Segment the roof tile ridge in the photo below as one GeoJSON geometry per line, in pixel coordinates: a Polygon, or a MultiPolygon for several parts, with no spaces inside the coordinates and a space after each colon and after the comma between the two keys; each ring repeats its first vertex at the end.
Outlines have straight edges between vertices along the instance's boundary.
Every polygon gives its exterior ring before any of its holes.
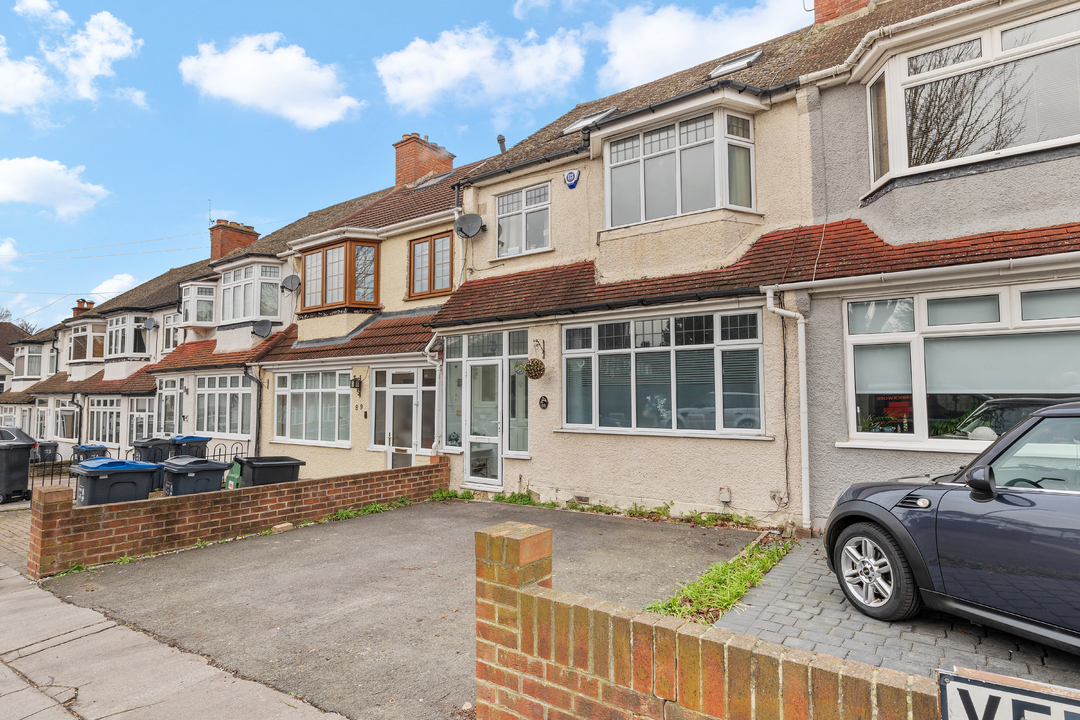
{"type": "MultiPolygon", "coordinates": [[[[273,336],[262,343],[255,349],[256,353],[246,362],[255,363],[260,361],[264,358],[272,351],[282,344],[286,338],[289,328],[286,329],[277,333],[273,336]]],[[[290,327],[296,327],[294,322],[290,327]]]]}

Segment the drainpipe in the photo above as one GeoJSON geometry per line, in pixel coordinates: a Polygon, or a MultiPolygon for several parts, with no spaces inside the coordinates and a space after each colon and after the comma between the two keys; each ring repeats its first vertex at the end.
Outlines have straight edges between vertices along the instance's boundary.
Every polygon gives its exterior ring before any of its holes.
{"type": "Polygon", "coordinates": [[[77,394],[72,392],[70,403],[79,409],[76,415],[76,431],[75,435],[76,445],[82,445],[83,441],[81,437],[84,424],[82,416],[83,414],[83,405],[76,401],[77,394]]]}
{"type": "Polygon", "coordinates": [[[263,387],[262,380],[255,376],[251,375],[249,366],[243,365],[243,375],[252,380],[256,387],[256,416],[254,439],[255,444],[254,451],[254,456],[258,457],[261,451],[260,442],[261,434],[262,414],[261,410],[262,404],[262,393],[263,387]]]}
{"type": "Polygon", "coordinates": [[[795,319],[797,323],[799,379],[801,472],[802,482],[802,521],[804,529],[811,526],[810,510],[810,487],[808,429],[808,406],[806,360],[806,336],[805,332],[806,320],[801,313],[777,307],[774,303],[774,287],[762,287],[761,291],[766,295],[766,310],[785,318],[795,319]]]}
{"type": "MultiPolygon", "coordinates": [[[[439,409],[441,405],[439,401],[443,382],[443,363],[431,349],[438,337],[438,333],[433,333],[432,337],[428,344],[424,348],[423,353],[428,362],[435,366],[436,370],[436,411],[435,415],[436,421],[435,435],[433,439],[432,451],[442,451],[442,446],[441,442],[443,427],[445,421],[444,417],[442,423],[439,422],[440,414],[439,409]]],[[[422,382],[421,385],[421,395],[420,400],[422,403],[422,382]]]]}

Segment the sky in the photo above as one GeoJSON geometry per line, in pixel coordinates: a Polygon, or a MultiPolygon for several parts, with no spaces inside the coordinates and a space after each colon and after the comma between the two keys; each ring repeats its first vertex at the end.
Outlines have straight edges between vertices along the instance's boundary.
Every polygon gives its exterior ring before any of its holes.
{"type": "Polygon", "coordinates": [[[741,0],[671,4],[589,0],[515,0],[465,3],[282,1],[0,0],[0,305],[42,328],[68,317],[77,297],[101,302],[175,267],[208,257],[210,221],[221,218],[247,223],[264,235],[313,211],[393,184],[394,142],[415,131],[450,149],[459,165],[496,154],[498,133],[512,145],[580,103],[599,98],[808,25],[812,20],[799,0],[741,0]]]}

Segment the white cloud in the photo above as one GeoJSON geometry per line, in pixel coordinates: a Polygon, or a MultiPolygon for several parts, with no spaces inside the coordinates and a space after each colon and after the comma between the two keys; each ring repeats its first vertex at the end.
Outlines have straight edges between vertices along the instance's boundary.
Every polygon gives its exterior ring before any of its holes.
{"type": "Polygon", "coordinates": [[[280,32],[234,38],[228,50],[219,53],[214,43],[199,44],[199,55],[184,57],[179,66],[184,81],[197,87],[201,94],[232,101],[241,106],[259,110],[285,118],[302,129],[317,129],[343,119],[352,111],[362,108],[365,103],[342,93],[344,88],[334,64],[321,65],[297,45],[277,47],[283,36],[280,32]]]}
{"type": "Polygon", "coordinates": [[[808,17],[799,4],[784,0],[762,0],[752,7],[730,9],[725,6],[716,6],[707,16],[690,9],[671,4],[654,10],[643,6],[635,6],[616,12],[602,34],[606,47],[607,62],[598,70],[598,83],[606,91],[617,91],[638,85],[778,36],[807,25],[808,17]]]}
{"type": "Polygon", "coordinates": [[[71,17],[64,11],[57,8],[56,3],[51,0],[17,0],[13,9],[18,14],[25,17],[41,20],[51,27],[66,27],[72,23],[71,17]]]}
{"type": "Polygon", "coordinates": [[[14,271],[20,269],[10,264],[18,257],[18,253],[15,247],[16,243],[13,238],[0,238],[0,268],[7,272],[14,271]]]}
{"type": "Polygon", "coordinates": [[[141,284],[141,281],[136,280],[132,275],[125,273],[117,274],[101,283],[92,289],[91,293],[100,297],[104,300],[108,300],[141,284]]]}
{"type": "Polygon", "coordinates": [[[0,113],[10,114],[22,110],[31,110],[43,102],[53,89],[53,84],[40,63],[36,58],[28,57],[23,60],[11,60],[8,55],[5,36],[0,35],[0,113]]]}
{"type": "Polygon", "coordinates": [[[144,42],[140,39],[134,39],[133,29],[108,12],[103,11],[92,16],[87,22],[83,30],[66,37],[63,44],[45,52],[45,58],[66,76],[76,97],[89,100],[97,100],[97,89],[94,83],[96,78],[104,76],[110,77],[116,75],[111,66],[114,62],[136,55],[144,42]]]}
{"type": "Polygon", "coordinates": [[[130,102],[140,109],[149,109],[146,99],[146,92],[135,88],[125,87],[127,88],[120,88],[113,93],[114,97],[130,102]]]}
{"type": "Polygon", "coordinates": [[[0,202],[25,202],[52,207],[60,218],[69,218],[92,208],[109,193],[103,186],[91,184],[81,180],[80,176],[86,167],[80,166],[69,168],[59,162],[35,157],[23,158],[0,159],[0,202]]]}
{"type": "Polygon", "coordinates": [[[513,15],[519,20],[523,20],[532,8],[539,8],[546,9],[551,5],[551,0],[516,0],[513,7],[513,15]]]}
{"type": "Polygon", "coordinates": [[[579,32],[561,29],[541,43],[532,30],[521,40],[496,36],[485,23],[471,29],[443,31],[434,42],[416,38],[406,48],[375,59],[376,68],[385,88],[388,102],[407,111],[425,113],[439,102],[452,100],[457,104],[493,104],[497,115],[503,114],[514,105],[532,106],[547,99],[560,96],[580,77],[584,64],[585,47],[579,32]]]}

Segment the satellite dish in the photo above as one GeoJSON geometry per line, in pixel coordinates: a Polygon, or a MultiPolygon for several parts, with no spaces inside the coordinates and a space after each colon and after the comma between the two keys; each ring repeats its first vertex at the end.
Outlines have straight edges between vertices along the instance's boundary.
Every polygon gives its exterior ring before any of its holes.
{"type": "Polygon", "coordinates": [[[297,275],[293,274],[283,279],[281,283],[281,287],[282,291],[292,292],[299,288],[300,284],[300,279],[297,275]]]}
{"type": "Polygon", "coordinates": [[[271,321],[267,320],[261,320],[252,325],[252,334],[264,339],[270,334],[272,327],[271,321]]]}
{"type": "Polygon", "coordinates": [[[144,321],[142,328],[148,331],[152,330],[158,327],[158,322],[152,317],[147,317],[144,321]]]}
{"type": "Polygon", "coordinates": [[[466,239],[474,237],[479,231],[485,228],[482,217],[477,214],[467,214],[458,218],[454,223],[454,231],[461,237],[466,239]]]}

